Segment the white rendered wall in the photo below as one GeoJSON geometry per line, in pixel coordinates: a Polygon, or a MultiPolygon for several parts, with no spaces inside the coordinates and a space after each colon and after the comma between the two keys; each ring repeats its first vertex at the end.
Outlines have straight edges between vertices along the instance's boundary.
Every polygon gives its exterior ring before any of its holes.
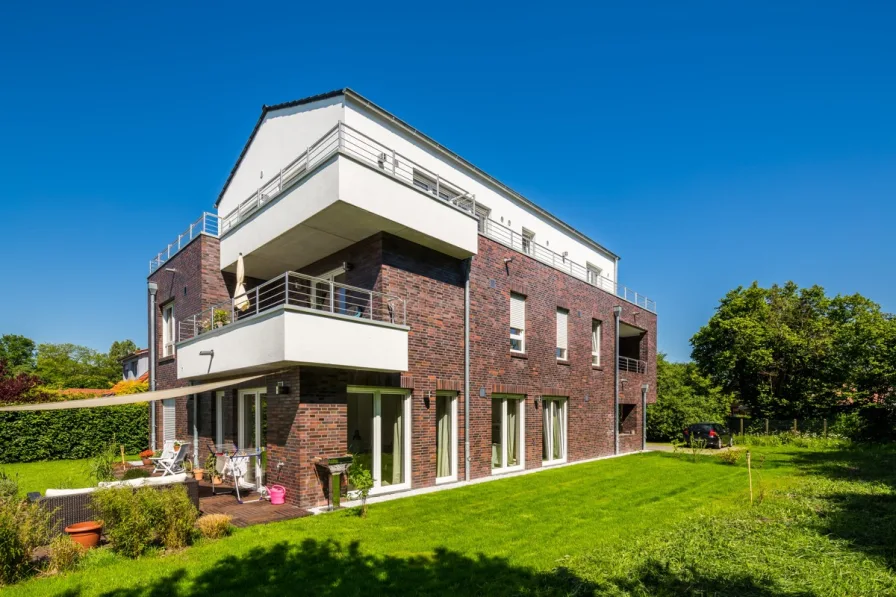
{"type": "Polygon", "coordinates": [[[343,118],[343,97],[342,95],[290,108],[269,112],[265,117],[222,198],[218,208],[219,215],[226,215],[284,167],[322,137],[343,118]]]}
{"type": "MultiPolygon", "coordinates": [[[[350,101],[346,103],[344,116],[346,124],[404,155],[408,158],[476,196],[476,200],[491,209],[490,218],[521,234],[523,227],[535,233],[535,242],[559,254],[568,251],[568,258],[583,266],[590,263],[600,268],[603,276],[613,282],[617,280],[616,261],[612,256],[594,249],[549,222],[482,177],[447,158],[442,157],[423,143],[400,131],[398,127],[385,122],[362,108],[357,107],[350,101]]],[[[529,164],[521,164],[520,168],[528,168],[529,164]]]]}

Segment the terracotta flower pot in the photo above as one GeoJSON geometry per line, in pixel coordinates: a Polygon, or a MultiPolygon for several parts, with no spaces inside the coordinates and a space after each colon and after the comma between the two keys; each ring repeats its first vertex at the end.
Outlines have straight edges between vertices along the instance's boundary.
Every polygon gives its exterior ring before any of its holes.
{"type": "Polygon", "coordinates": [[[194,468],[192,472],[195,480],[200,481],[203,479],[205,470],[201,468],[194,468]]]}
{"type": "Polygon", "coordinates": [[[219,485],[222,483],[222,479],[220,475],[216,475],[212,477],[212,484],[215,485],[219,485]]]}
{"type": "Polygon", "coordinates": [[[142,458],[142,464],[145,466],[150,466],[153,464],[151,459],[149,458],[142,458]]]}
{"type": "Polygon", "coordinates": [[[95,547],[99,542],[103,527],[102,523],[95,521],[87,521],[70,525],[63,530],[70,536],[72,540],[88,549],[95,547]]]}

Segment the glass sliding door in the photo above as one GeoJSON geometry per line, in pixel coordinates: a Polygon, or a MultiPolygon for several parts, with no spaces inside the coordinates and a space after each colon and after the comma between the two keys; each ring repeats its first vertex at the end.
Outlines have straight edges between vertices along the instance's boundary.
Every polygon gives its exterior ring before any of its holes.
{"type": "Polygon", "coordinates": [[[347,448],[371,473],[374,479],[374,491],[381,489],[391,490],[409,487],[409,471],[410,467],[409,436],[410,404],[406,391],[397,389],[355,388],[350,387],[347,402],[347,448]]]}
{"type": "Polygon", "coordinates": [[[505,472],[522,469],[524,465],[524,443],[525,439],[524,420],[524,396],[493,396],[492,405],[492,464],[493,472],[505,472]]]}
{"type": "MultiPolygon", "coordinates": [[[[237,448],[244,449],[266,448],[266,441],[263,432],[266,426],[265,416],[266,400],[261,396],[266,393],[266,387],[247,390],[239,390],[238,395],[237,448]]],[[[250,458],[246,468],[245,480],[259,488],[263,483],[263,464],[264,456],[250,458]]]]}
{"type": "Polygon", "coordinates": [[[564,462],[566,458],[566,399],[560,398],[543,398],[542,403],[543,417],[543,451],[542,456],[544,464],[552,464],[564,462]]]}
{"type": "Polygon", "coordinates": [[[437,458],[436,462],[437,474],[436,482],[447,482],[457,480],[457,393],[437,393],[436,400],[436,448],[437,458]]]}

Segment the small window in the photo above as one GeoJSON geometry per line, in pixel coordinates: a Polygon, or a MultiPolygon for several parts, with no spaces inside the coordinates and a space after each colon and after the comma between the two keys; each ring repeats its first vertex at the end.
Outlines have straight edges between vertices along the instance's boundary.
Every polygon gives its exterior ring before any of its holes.
{"type": "Polygon", "coordinates": [[[586,266],[587,274],[587,283],[597,286],[601,286],[601,278],[602,270],[592,264],[588,263],[586,266]]]}
{"type": "Polygon", "coordinates": [[[636,422],[634,414],[635,408],[635,404],[619,404],[618,417],[618,430],[620,434],[631,434],[635,433],[636,427],[636,422]]]}
{"type": "Polygon", "coordinates": [[[600,354],[601,336],[602,326],[600,320],[592,320],[591,337],[591,343],[592,365],[596,366],[600,366],[600,354]]]}
{"type": "Polygon", "coordinates": [[[448,201],[458,197],[460,193],[441,180],[424,173],[420,170],[414,169],[413,176],[413,184],[417,187],[444,200],[448,201]]]}
{"type": "Polygon", "coordinates": [[[475,212],[478,219],[477,225],[479,234],[487,234],[488,228],[488,222],[491,210],[487,207],[478,203],[476,203],[475,212]]]}
{"type": "Polygon", "coordinates": [[[174,355],[175,351],[175,326],[174,303],[172,302],[163,307],[162,318],[162,331],[163,357],[174,355]]]}
{"type": "Polygon", "coordinates": [[[522,252],[523,252],[529,255],[534,255],[534,243],[535,233],[523,227],[522,234],[522,252]]]}
{"type": "Polygon", "coordinates": [[[515,293],[511,293],[510,300],[510,349],[514,352],[525,352],[525,324],[526,320],[525,311],[525,306],[526,300],[524,296],[515,293]]]}
{"type": "Polygon", "coordinates": [[[556,358],[559,360],[568,360],[568,311],[559,307],[556,312],[556,341],[557,345],[556,350],[556,358]]]}

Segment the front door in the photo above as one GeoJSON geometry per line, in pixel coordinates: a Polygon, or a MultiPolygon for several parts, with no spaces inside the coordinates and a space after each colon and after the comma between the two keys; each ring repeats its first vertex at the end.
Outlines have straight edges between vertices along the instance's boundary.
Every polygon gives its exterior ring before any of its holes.
{"type": "MultiPolygon", "coordinates": [[[[240,390],[238,394],[238,423],[237,448],[250,450],[257,448],[265,448],[265,422],[266,400],[261,396],[266,393],[266,388],[255,388],[257,389],[240,390]]],[[[260,488],[263,481],[262,461],[263,457],[250,459],[247,468],[246,480],[260,488]]]]}

